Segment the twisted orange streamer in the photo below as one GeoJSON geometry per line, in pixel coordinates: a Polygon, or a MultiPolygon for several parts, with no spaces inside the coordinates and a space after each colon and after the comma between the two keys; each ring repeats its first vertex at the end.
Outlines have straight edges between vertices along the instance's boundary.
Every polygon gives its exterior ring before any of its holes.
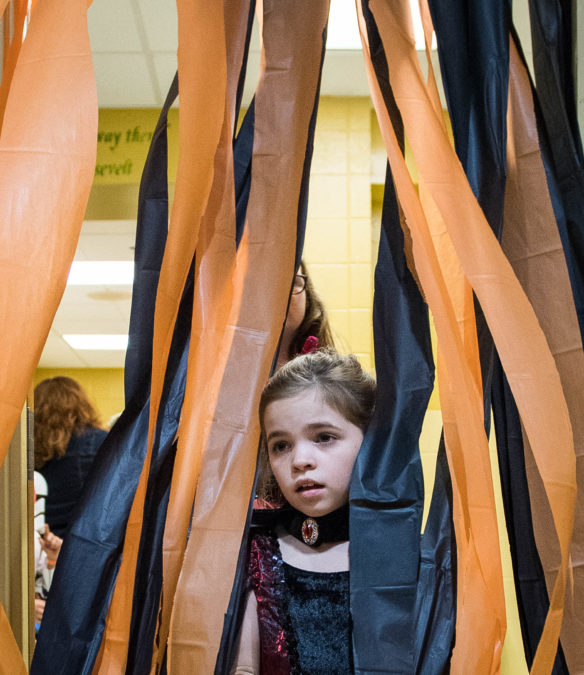
{"type": "MultiPolygon", "coordinates": [[[[15,67],[7,98],[0,140],[0,206],[3,216],[0,226],[0,425],[0,465],[3,460],[26,398],[31,380],[64,289],[70,264],[73,258],[93,177],[96,151],[97,101],[87,27],[87,1],[61,3],[56,0],[45,0],[35,10],[15,67]]],[[[14,643],[9,630],[1,630],[0,637],[1,652],[15,664],[14,643]]],[[[20,672],[20,663],[10,672],[20,672]]]]}
{"type": "Polygon", "coordinates": [[[206,209],[212,185],[214,168],[213,164],[223,126],[225,109],[226,71],[225,29],[223,8],[203,0],[178,0],[179,37],[178,58],[180,106],[179,117],[179,152],[176,187],[167,241],[162,263],[155,308],[149,428],[147,453],[127,526],[121,565],[107,619],[101,663],[96,663],[95,673],[123,672],[125,668],[135,573],[156,420],[158,415],[168,357],[181,296],[198,241],[201,222],[206,209]]]}
{"type": "MultiPolygon", "coordinates": [[[[360,24],[370,87],[401,205],[412,235],[415,264],[426,299],[433,314],[442,357],[445,361],[451,386],[442,391],[444,424],[450,439],[449,450],[454,489],[454,514],[457,537],[459,578],[465,591],[472,588],[472,595],[464,594],[460,582],[458,610],[463,626],[481,627],[485,649],[475,649],[465,661],[466,672],[497,672],[499,665],[505,627],[505,615],[501,572],[492,491],[488,486],[490,475],[484,457],[488,458],[488,446],[483,427],[482,398],[475,372],[469,367],[455,313],[421,204],[403,158],[372,68],[363,17],[360,12],[360,24]],[[461,452],[463,446],[472,455],[466,463],[461,452]],[[474,528],[480,529],[482,537],[473,535],[474,528]]],[[[442,112],[431,110],[433,121],[443,130],[442,112]]],[[[400,29],[406,40],[411,35],[406,22],[400,29]]],[[[464,631],[457,631],[457,645],[466,641],[464,631]]],[[[409,9],[401,18],[405,23],[409,15],[409,9]]]]}
{"type": "MultiPolygon", "coordinates": [[[[561,624],[576,491],[574,451],[569,416],[559,377],[547,343],[532,309],[473,196],[461,166],[432,111],[415,54],[413,42],[405,38],[403,19],[409,8],[404,0],[391,6],[376,0],[371,4],[388,58],[391,80],[417,164],[445,221],[465,273],[480,301],[504,367],[544,482],[560,544],[562,561],[552,595],[549,612],[532,671],[548,672],[552,666],[561,624]],[[555,447],[553,457],[547,450],[555,447]]],[[[460,645],[461,632],[457,629],[457,644],[453,658],[453,668],[468,673],[467,665],[476,659],[478,632],[460,645]]],[[[483,653],[495,648],[491,672],[498,670],[499,641],[491,642],[490,637],[482,632],[483,653]]],[[[498,590],[487,579],[486,584],[492,594],[498,590]]]]}
{"type": "Polygon", "coordinates": [[[253,168],[246,227],[249,238],[249,260],[241,307],[208,439],[203,455],[190,535],[176,591],[170,632],[168,661],[171,672],[213,672],[225,613],[227,608],[252,485],[258,438],[257,403],[272,361],[278,337],[284,321],[286,304],[294,272],[293,265],[299,194],[306,151],[308,128],[317,89],[323,32],[328,16],[328,0],[300,0],[292,3],[266,3],[263,15],[263,68],[256,96],[253,168]]]}
{"type": "MultiPolygon", "coordinates": [[[[13,35],[9,45],[5,52],[5,56],[3,65],[2,82],[0,89],[0,128],[1,128],[8,96],[23,39],[23,33],[28,9],[27,0],[16,0],[14,3],[14,24],[13,35]]],[[[4,17],[6,22],[8,17],[4,17]]],[[[5,32],[5,38],[8,37],[5,32]]]]}
{"type": "Polygon", "coordinates": [[[197,253],[193,313],[186,387],[169,501],[163,547],[163,589],[158,633],[154,645],[155,657],[153,664],[161,665],[168,636],[176,588],[187,542],[188,530],[203,453],[209,434],[240,308],[248,254],[248,238],[245,233],[236,253],[235,244],[235,201],[232,141],[234,128],[235,98],[243,54],[249,2],[225,7],[225,21],[229,33],[227,41],[227,91],[226,110],[220,143],[215,159],[214,181],[204,218],[197,253]]]}
{"type": "MultiPolygon", "coordinates": [[[[561,636],[561,643],[570,674],[584,672],[584,652],[580,646],[584,619],[584,497],[581,490],[584,485],[584,389],[584,352],[565,258],[549,194],[544,166],[542,161],[532,95],[527,70],[511,40],[508,123],[507,184],[502,246],[531,302],[554,355],[570,414],[573,431],[579,491],[572,545],[570,566],[573,574],[573,589],[569,588],[561,636]]],[[[531,507],[537,544],[550,595],[561,557],[554,529],[554,524],[541,478],[529,447],[529,440],[524,435],[531,507]]]]}

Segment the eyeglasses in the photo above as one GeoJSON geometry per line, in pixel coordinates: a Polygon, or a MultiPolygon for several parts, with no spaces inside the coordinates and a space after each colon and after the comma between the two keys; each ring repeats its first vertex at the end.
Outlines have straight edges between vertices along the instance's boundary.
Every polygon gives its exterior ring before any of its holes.
{"type": "Polygon", "coordinates": [[[298,273],[295,276],[294,282],[292,290],[292,294],[300,294],[305,290],[306,284],[307,275],[298,273]]]}

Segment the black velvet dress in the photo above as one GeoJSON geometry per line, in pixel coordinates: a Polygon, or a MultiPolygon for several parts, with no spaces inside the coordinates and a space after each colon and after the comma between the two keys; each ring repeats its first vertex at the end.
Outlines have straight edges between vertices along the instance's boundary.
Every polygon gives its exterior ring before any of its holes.
{"type": "Polygon", "coordinates": [[[291,566],[283,562],[276,535],[271,531],[264,534],[257,534],[253,537],[250,550],[249,581],[257,599],[261,652],[261,675],[282,675],[290,673],[301,673],[305,675],[342,675],[352,673],[351,626],[349,603],[349,572],[322,573],[305,571],[291,566]]]}

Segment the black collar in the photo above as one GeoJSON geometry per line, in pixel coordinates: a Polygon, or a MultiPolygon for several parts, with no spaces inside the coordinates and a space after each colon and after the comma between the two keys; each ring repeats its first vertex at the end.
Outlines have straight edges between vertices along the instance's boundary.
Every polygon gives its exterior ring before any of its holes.
{"type": "Polygon", "coordinates": [[[324,543],[347,541],[349,537],[349,504],[347,503],[338,509],[321,517],[310,517],[290,507],[281,511],[281,522],[287,531],[301,542],[314,547],[324,543]]]}

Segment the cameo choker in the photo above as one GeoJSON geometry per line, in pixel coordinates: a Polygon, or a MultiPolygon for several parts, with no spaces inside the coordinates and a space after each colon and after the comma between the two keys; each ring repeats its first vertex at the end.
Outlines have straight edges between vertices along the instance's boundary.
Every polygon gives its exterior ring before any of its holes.
{"type": "Polygon", "coordinates": [[[282,523],[287,531],[301,542],[313,547],[326,543],[345,541],[349,539],[349,504],[347,503],[338,509],[321,517],[310,517],[295,509],[286,509],[282,516],[282,523]]]}

